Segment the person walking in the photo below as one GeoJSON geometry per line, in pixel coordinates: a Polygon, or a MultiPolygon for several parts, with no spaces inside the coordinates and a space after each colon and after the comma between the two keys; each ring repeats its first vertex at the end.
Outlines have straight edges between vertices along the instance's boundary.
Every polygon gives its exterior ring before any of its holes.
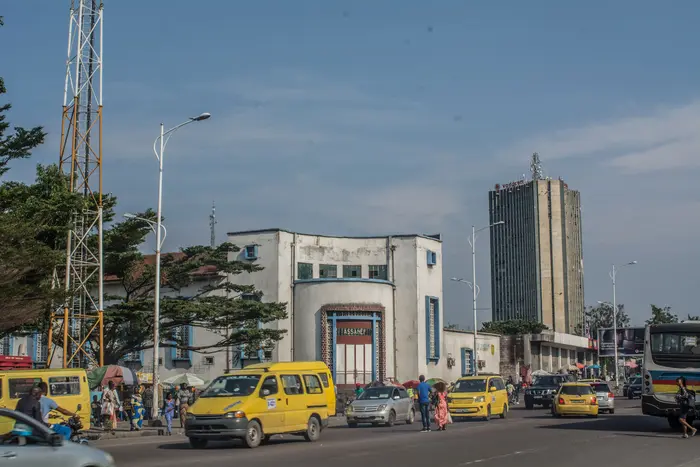
{"type": "Polygon", "coordinates": [[[187,384],[183,383],[180,389],[177,393],[176,398],[176,404],[178,407],[179,416],[180,420],[180,427],[184,428],[187,413],[192,397],[192,393],[188,389],[187,384]]]}
{"type": "Polygon", "coordinates": [[[176,404],[171,393],[168,393],[164,402],[163,409],[167,425],[167,436],[172,436],[172,423],[175,412],[176,404]]]}
{"type": "Polygon", "coordinates": [[[120,403],[118,395],[115,389],[115,385],[113,381],[108,381],[108,388],[103,391],[102,400],[102,417],[104,421],[104,427],[106,431],[108,429],[113,432],[116,430],[117,422],[117,413],[120,407],[120,403]]]}
{"type": "Polygon", "coordinates": [[[131,397],[131,431],[139,431],[142,429],[145,411],[141,394],[143,388],[139,387],[136,387],[131,397]]]}
{"type": "Polygon", "coordinates": [[[435,416],[435,420],[438,427],[438,431],[445,431],[448,423],[449,423],[449,414],[447,402],[447,385],[443,382],[437,382],[434,387],[436,391],[435,416]]]}
{"type": "Polygon", "coordinates": [[[144,390],[143,397],[143,403],[145,410],[144,419],[150,421],[153,407],[153,386],[149,386],[144,390]]]}
{"type": "Polygon", "coordinates": [[[430,403],[431,387],[425,381],[425,376],[420,374],[419,383],[416,388],[418,395],[418,399],[422,422],[422,432],[431,432],[430,409],[430,403]]]}
{"type": "Polygon", "coordinates": [[[687,422],[687,417],[690,411],[695,409],[695,392],[687,388],[686,378],[682,376],[676,379],[678,390],[676,395],[676,399],[680,407],[680,411],[679,420],[683,428],[683,438],[689,438],[688,433],[690,430],[690,437],[695,436],[698,431],[687,422]]]}

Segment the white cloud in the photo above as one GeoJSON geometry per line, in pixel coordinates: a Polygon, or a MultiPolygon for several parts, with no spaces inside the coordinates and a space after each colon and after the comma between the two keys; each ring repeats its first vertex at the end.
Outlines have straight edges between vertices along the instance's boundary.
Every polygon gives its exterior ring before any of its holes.
{"type": "Polygon", "coordinates": [[[695,157],[700,151],[700,137],[697,130],[700,126],[700,101],[695,101],[683,106],[660,109],[644,116],[627,117],[581,127],[562,130],[521,141],[504,150],[502,155],[511,159],[515,154],[521,160],[522,155],[537,151],[546,159],[554,159],[593,156],[606,158],[606,164],[627,172],[642,172],[700,167],[700,158],[695,157]]]}

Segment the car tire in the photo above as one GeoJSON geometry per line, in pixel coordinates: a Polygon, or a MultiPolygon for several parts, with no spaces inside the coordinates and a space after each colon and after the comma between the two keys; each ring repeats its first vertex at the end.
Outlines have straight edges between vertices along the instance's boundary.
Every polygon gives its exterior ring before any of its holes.
{"type": "Polygon", "coordinates": [[[630,400],[634,399],[634,396],[632,392],[630,391],[628,391],[628,399],[630,400]]]}
{"type": "Polygon", "coordinates": [[[262,430],[260,425],[257,421],[253,420],[248,423],[246,430],[246,434],[243,440],[245,445],[250,449],[257,448],[262,442],[263,436],[262,430]]]}
{"type": "Polygon", "coordinates": [[[406,421],[406,424],[409,425],[413,424],[415,421],[415,410],[411,409],[409,412],[409,415],[406,421]]]}
{"type": "Polygon", "coordinates": [[[314,442],[320,439],[321,430],[321,426],[318,419],[312,416],[309,419],[307,423],[307,428],[304,433],[304,437],[306,441],[310,442],[314,442]]]}
{"type": "Polygon", "coordinates": [[[396,417],[396,413],[392,410],[391,409],[389,416],[389,417],[385,425],[385,426],[389,427],[393,427],[395,423],[396,417]]]}
{"type": "Polygon", "coordinates": [[[615,413],[615,411],[616,410],[613,409],[609,410],[609,414],[611,414],[611,415],[615,413]]]}
{"type": "Polygon", "coordinates": [[[505,404],[503,406],[503,412],[499,415],[501,419],[505,419],[507,415],[508,411],[508,406],[509,405],[505,404]]]}
{"type": "Polygon", "coordinates": [[[484,416],[484,421],[490,421],[491,419],[491,407],[489,404],[487,407],[487,413],[485,417],[484,416]]]}
{"type": "Polygon", "coordinates": [[[207,447],[208,442],[206,439],[196,438],[189,438],[189,440],[190,446],[194,449],[203,449],[207,447]]]}

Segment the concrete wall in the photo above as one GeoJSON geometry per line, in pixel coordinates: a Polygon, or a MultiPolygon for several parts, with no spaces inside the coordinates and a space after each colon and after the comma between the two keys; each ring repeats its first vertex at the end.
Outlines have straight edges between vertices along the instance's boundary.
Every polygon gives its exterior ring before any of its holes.
{"type": "MultiPolygon", "coordinates": [[[[426,377],[441,377],[449,382],[454,381],[462,376],[462,348],[470,349],[474,349],[474,332],[448,330],[444,330],[443,334],[444,338],[443,348],[444,356],[444,362],[440,362],[435,368],[431,368],[425,373],[426,377]],[[449,357],[454,360],[454,365],[450,368],[447,361],[449,357]]],[[[480,360],[484,362],[485,366],[477,371],[482,373],[499,373],[501,348],[500,339],[499,335],[479,333],[477,336],[477,354],[476,361],[480,360]]]]}

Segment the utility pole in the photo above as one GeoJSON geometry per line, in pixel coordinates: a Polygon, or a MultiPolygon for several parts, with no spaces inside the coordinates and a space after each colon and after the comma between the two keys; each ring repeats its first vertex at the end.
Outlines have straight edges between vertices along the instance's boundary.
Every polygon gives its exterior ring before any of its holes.
{"type": "Polygon", "coordinates": [[[210,231],[210,246],[215,249],[216,244],[215,231],[215,227],[217,223],[215,211],[215,204],[216,203],[212,202],[212,208],[211,213],[209,217],[210,231]]]}

